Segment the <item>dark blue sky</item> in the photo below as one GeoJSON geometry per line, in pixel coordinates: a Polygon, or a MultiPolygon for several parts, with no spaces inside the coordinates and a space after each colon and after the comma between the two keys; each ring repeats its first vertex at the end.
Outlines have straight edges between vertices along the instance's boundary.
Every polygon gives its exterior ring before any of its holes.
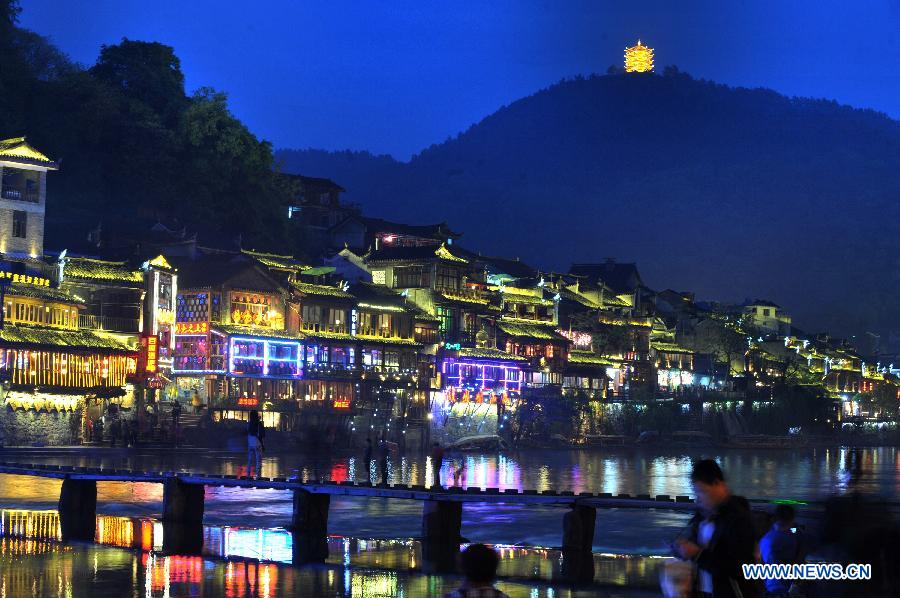
{"type": "Polygon", "coordinates": [[[832,98],[851,105],[875,108],[900,119],[900,3],[896,0],[691,0],[503,2],[382,2],[374,0],[355,2],[236,2],[225,0],[23,0],[22,25],[48,36],[79,63],[93,65],[100,45],[116,43],[123,37],[171,44],[181,59],[189,90],[209,85],[229,93],[232,109],[256,134],[280,147],[368,150],[403,158],[462,130],[503,105],[571,75],[604,72],[610,64],[621,64],[623,49],[639,37],[657,50],[657,66],[675,64],[692,75],[734,85],[770,87],[785,94],[832,98]]]}

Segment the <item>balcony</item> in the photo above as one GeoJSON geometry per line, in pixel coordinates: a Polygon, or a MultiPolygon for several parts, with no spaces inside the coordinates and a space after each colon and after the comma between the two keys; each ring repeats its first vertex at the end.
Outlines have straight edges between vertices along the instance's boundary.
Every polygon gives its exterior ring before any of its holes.
{"type": "Polygon", "coordinates": [[[434,290],[444,297],[451,300],[467,303],[480,304],[487,305],[489,301],[487,294],[480,289],[464,287],[458,288],[447,286],[435,285],[434,290]]]}
{"type": "Polygon", "coordinates": [[[342,335],[348,333],[347,327],[344,325],[328,325],[323,323],[311,322],[303,322],[301,326],[302,332],[313,333],[338,334],[342,335]]]}
{"type": "Polygon", "coordinates": [[[109,316],[101,316],[86,314],[79,314],[79,328],[90,330],[125,333],[139,333],[139,320],[136,318],[129,318],[109,316]]]}
{"type": "Polygon", "coordinates": [[[35,203],[39,202],[39,193],[37,188],[25,188],[4,185],[0,194],[4,200],[5,199],[20,201],[25,201],[35,203]]]}

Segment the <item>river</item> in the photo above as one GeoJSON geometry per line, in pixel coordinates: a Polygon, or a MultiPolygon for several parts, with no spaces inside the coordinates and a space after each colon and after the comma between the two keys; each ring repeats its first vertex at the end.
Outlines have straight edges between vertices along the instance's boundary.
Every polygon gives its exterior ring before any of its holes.
{"type": "MultiPolygon", "coordinates": [[[[622,494],[691,495],[689,475],[692,460],[703,456],[718,459],[734,491],[754,499],[818,500],[853,489],[873,497],[895,500],[900,493],[900,452],[895,448],[807,448],[790,451],[777,450],[624,448],[599,450],[517,451],[500,454],[448,454],[441,475],[446,484],[459,470],[459,485],[468,486],[622,494]]],[[[652,586],[654,574],[646,564],[667,553],[669,542],[685,524],[687,515],[663,511],[598,510],[594,547],[599,560],[598,582],[618,585],[634,582],[652,586]]],[[[561,541],[561,508],[466,504],[463,513],[463,534],[468,540],[500,545],[519,552],[521,561],[537,566],[561,541]]],[[[84,452],[33,452],[0,454],[0,460],[156,471],[183,471],[243,475],[247,469],[241,454],[209,451],[94,451],[84,452]]],[[[421,532],[421,503],[410,501],[332,497],[329,521],[332,543],[376,539],[407,543],[421,532]]],[[[255,530],[273,535],[291,519],[291,493],[281,491],[207,488],[205,522],[210,528],[255,530]]],[[[274,455],[264,459],[262,475],[339,481],[365,479],[366,469],[358,455],[321,454],[313,455],[274,455]]],[[[160,514],[163,488],[159,484],[103,483],[98,484],[98,513],[151,520],[160,514]]],[[[0,474],[0,509],[54,510],[60,481],[0,474]]],[[[430,458],[419,455],[392,458],[389,470],[392,483],[431,485],[430,458]]],[[[421,576],[404,562],[389,583],[412,589],[421,576]]],[[[219,550],[202,570],[231,567],[231,559],[241,556],[219,550]]],[[[77,546],[72,553],[52,553],[55,559],[77,559],[83,550],[95,556],[111,548],[77,546]]],[[[143,570],[146,584],[147,559],[157,559],[152,552],[132,556],[142,562],[125,567],[143,570]]],[[[354,593],[344,581],[333,586],[334,595],[380,595],[354,593]]],[[[525,595],[553,595],[552,587],[510,588],[528,590],[525,595]]],[[[438,595],[452,581],[439,576],[440,584],[428,593],[438,595]]],[[[37,576],[39,555],[18,557],[33,566],[37,576]]],[[[538,572],[537,579],[551,580],[554,574],[538,572]]],[[[281,571],[279,579],[302,574],[281,571]]],[[[363,569],[351,567],[346,570],[362,574],[363,569]]],[[[11,557],[0,553],[0,564],[11,557]]],[[[332,560],[340,566],[338,550],[332,560]]],[[[276,564],[285,559],[270,558],[276,564]]]]}

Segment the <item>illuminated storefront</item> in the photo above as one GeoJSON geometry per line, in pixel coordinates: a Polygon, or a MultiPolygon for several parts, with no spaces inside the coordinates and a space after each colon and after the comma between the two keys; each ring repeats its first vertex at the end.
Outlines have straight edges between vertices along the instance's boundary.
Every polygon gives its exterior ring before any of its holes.
{"type": "Polygon", "coordinates": [[[7,419],[5,436],[0,441],[9,445],[38,442],[49,445],[78,443],[85,438],[87,421],[96,416],[108,403],[116,403],[117,407],[128,409],[133,406],[134,393],[131,382],[136,372],[137,352],[113,339],[102,337],[90,331],[53,329],[6,325],[0,332],[0,369],[8,387],[0,402],[1,416],[7,419]]]}
{"type": "Polygon", "coordinates": [[[431,420],[455,438],[470,435],[499,433],[507,416],[507,412],[515,409],[520,398],[525,378],[523,367],[528,362],[523,358],[494,349],[455,348],[445,351],[445,356],[441,361],[439,382],[440,390],[432,391],[431,420]]]}
{"type": "Polygon", "coordinates": [[[657,376],[657,388],[661,391],[676,391],[688,387],[692,387],[701,380],[695,379],[694,368],[694,355],[692,350],[680,346],[675,343],[653,340],[650,345],[654,357],[657,376]]]}

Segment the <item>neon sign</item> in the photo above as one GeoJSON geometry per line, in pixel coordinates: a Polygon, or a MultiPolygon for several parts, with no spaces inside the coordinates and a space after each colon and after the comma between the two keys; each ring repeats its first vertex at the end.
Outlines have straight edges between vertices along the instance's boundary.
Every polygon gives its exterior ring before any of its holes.
{"type": "Polygon", "coordinates": [[[251,397],[243,396],[238,399],[237,404],[238,406],[247,407],[257,407],[259,403],[258,397],[251,397]]]}
{"type": "Polygon", "coordinates": [[[179,322],[175,324],[175,334],[205,334],[209,332],[209,322],[179,322]]]}
{"type": "Polygon", "coordinates": [[[154,373],[158,371],[158,358],[159,354],[158,339],[156,335],[143,337],[142,342],[142,347],[144,350],[144,370],[149,373],[154,373]]]}
{"type": "Polygon", "coordinates": [[[350,409],[350,399],[339,399],[333,401],[333,409],[350,409]]]}
{"type": "Polygon", "coordinates": [[[15,283],[33,284],[39,286],[49,286],[50,283],[49,279],[41,277],[15,273],[8,271],[0,271],[0,279],[8,279],[15,283]]]}
{"type": "Polygon", "coordinates": [[[279,341],[255,338],[241,337],[231,337],[229,348],[229,372],[233,375],[255,377],[297,378],[301,376],[302,363],[302,345],[296,341],[279,341]]]}
{"type": "Polygon", "coordinates": [[[461,343],[451,343],[447,342],[443,344],[446,350],[457,351],[461,349],[461,343]]]}

